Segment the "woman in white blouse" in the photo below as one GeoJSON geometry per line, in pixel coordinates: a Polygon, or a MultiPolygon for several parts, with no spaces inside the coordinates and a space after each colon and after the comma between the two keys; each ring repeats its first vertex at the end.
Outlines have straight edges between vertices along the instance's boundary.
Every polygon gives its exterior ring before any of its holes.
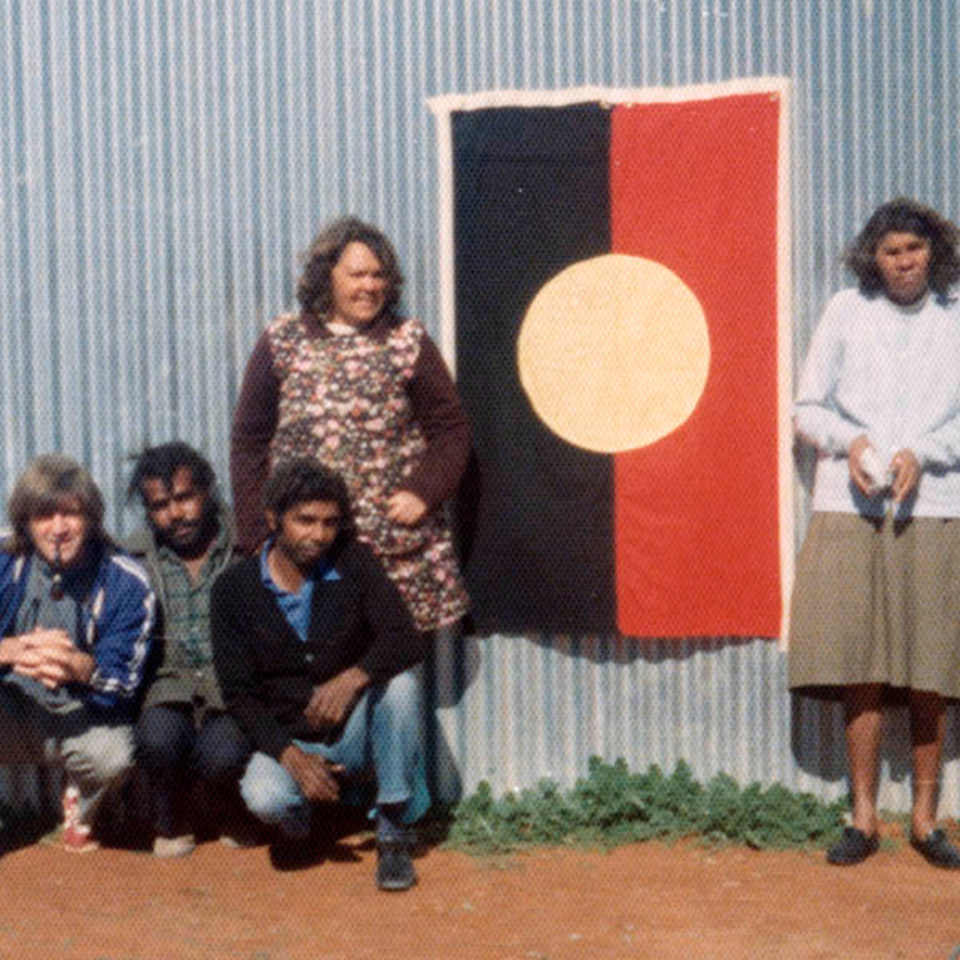
{"type": "Polygon", "coordinates": [[[826,856],[832,864],[860,863],[878,849],[877,768],[884,701],[904,700],[909,704],[913,771],[911,843],[931,864],[960,869],[960,853],[936,824],[937,791],[945,727],[944,700],[960,697],[960,308],[954,287],[960,276],[957,227],[931,209],[900,198],[877,208],[844,259],[860,283],[833,296],[815,333],[802,374],[794,411],[797,433],[818,450],[813,513],[794,588],[788,685],[798,693],[843,700],[853,808],[852,824],[826,856]]]}

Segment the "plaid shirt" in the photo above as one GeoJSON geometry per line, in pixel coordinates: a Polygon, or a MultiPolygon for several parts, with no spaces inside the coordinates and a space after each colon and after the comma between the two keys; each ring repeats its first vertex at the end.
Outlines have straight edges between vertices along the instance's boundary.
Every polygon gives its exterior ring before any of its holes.
{"type": "Polygon", "coordinates": [[[162,655],[155,677],[147,693],[145,707],[166,703],[191,703],[200,708],[224,709],[213,665],[210,632],[210,593],[214,580],[234,558],[233,537],[225,515],[221,510],[220,528],[195,582],[178,556],[166,546],[158,546],[149,531],[142,531],[128,544],[135,555],[141,557],[148,569],[160,602],[162,631],[162,655]]]}
{"type": "Polygon", "coordinates": [[[164,631],[166,643],[175,645],[178,652],[178,660],[182,658],[185,666],[196,667],[212,664],[212,648],[210,640],[210,617],[209,613],[210,591],[214,578],[221,568],[223,552],[229,549],[225,531],[221,528],[213,547],[204,562],[196,582],[192,581],[186,566],[168,546],[161,546],[158,551],[158,563],[164,586],[164,631]]]}

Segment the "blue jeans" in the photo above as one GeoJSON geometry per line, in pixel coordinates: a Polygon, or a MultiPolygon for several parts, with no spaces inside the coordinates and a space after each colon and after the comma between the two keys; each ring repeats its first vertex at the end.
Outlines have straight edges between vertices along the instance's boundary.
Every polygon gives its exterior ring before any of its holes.
{"type": "MultiPolygon", "coordinates": [[[[420,818],[429,806],[421,753],[421,714],[419,681],[415,673],[408,671],[365,691],[351,712],[340,739],[333,745],[294,740],[295,744],[307,753],[319,754],[333,763],[344,766],[347,779],[373,774],[376,781],[376,801],[378,805],[406,804],[404,820],[408,823],[420,818]]],[[[240,783],[241,794],[250,812],[263,822],[277,826],[289,838],[304,838],[309,834],[311,808],[292,775],[276,759],[257,751],[250,759],[240,783]]]]}

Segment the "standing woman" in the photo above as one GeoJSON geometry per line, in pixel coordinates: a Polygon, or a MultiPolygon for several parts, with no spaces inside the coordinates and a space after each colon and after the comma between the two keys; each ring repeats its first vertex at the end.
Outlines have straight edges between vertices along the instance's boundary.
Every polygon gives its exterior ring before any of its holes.
{"type": "Polygon", "coordinates": [[[850,866],[865,859],[878,849],[877,774],[883,702],[889,693],[909,705],[913,776],[911,843],[934,866],[960,869],[960,853],[936,824],[937,791],[945,726],[944,698],[960,698],[960,308],[953,286],[960,277],[957,228],[933,210],[899,198],[876,209],[844,259],[860,284],[831,298],[810,346],[795,405],[795,429],[818,450],[812,521],[799,561],[794,591],[789,666],[789,688],[809,695],[842,699],[853,806],[852,824],[826,856],[830,863],[850,866]]]}
{"type": "Polygon", "coordinates": [[[268,536],[260,497],[271,467],[280,461],[310,455],[341,475],[347,484],[360,538],[371,546],[400,590],[419,630],[428,631],[457,622],[466,611],[467,601],[442,503],[456,491],[469,455],[470,431],[454,385],[439,353],[420,322],[396,314],[403,279],[391,244],[379,230],[350,216],[331,223],[317,236],[307,254],[297,293],[302,312],[278,317],[263,332],[249,361],[233,421],[231,440],[231,474],[240,545],[252,553],[268,536]]]}

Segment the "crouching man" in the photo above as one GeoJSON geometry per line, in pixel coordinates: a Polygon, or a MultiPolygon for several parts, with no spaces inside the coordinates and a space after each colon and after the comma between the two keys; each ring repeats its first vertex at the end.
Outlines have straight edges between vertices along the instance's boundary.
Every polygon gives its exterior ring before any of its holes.
{"type": "Polygon", "coordinates": [[[225,709],[214,674],[209,631],[209,608],[211,589],[216,577],[241,555],[235,550],[227,512],[218,499],[213,468],[198,451],[178,441],[145,449],[137,460],[127,494],[141,497],[148,525],[134,533],[126,542],[127,549],[147,570],[158,599],[156,638],[158,667],[146,694],[136,733],[137,757],[149,780],[155,837],[153,851],[158,858],[189,855],[195,847],[196,779],[206,784],[209,805],[217,809],[223,821],[222,841],[231,846],[247,845],[252,840],[238,814],[242,812],[236,785],[250,754],[249,744],[225,709]]]}
{"type": "Polygon", "coordinates": [[[144,569],[112,546],[102,530],[103,500],[89,474],[75,461],[57,454],[36,458],[21,476],[8,502],[8,517],[14,532],[0,547],[0,764],[30,763],[62,765],[65,775],[63,847],[80,853],[97,847],[90,833],[94,815],[107,790],[118,785],[133,763],[132,715],[151,641],[155,600],[144,569]]]}
{"type": "Polygon", "coordinates": [[[346,490],[341,480],[312,459],[299,459],[279,465],[269,479],[264,492],[266,518],[272,535],[259,554],[225,571],[214,585],[211,604],[211,628],[215,665],[227,707],[256,748],[241,781],[241,794],[253,815],[279,828],[286,841],[277,845],[275,855],[288,863],[307,847],[313,803],[338,801],[347,781],[372,774],[376,780],[378,883],[381,889],[403,890],[415,883],[409,824],[422,815],[427,803],[422,781],[419,681],[408,670],[424,657],[428,640],[416,630],[400,595],[368,548],[353,538],[346,490]]]}

